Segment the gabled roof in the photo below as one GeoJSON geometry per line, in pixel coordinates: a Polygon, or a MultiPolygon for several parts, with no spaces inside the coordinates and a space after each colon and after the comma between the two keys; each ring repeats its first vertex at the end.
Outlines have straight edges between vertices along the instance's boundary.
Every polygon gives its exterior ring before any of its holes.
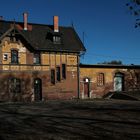
{"type": "Polygon", "coordinates": [[[28,23],[29,30],[23,30],[23,23],[21,22],[15,22],[15,23],[11,21],[0,21],[0,40],[7,34],[14,29],[32,46],[35,51],[44,51],[63,52],[74,52],[79,53],[86,50],[84,46],[74,29],[75,28],[69,27],[59,27],[59,33],[54,33],[53,29],[53,25],[48,25],[38,24],[28,23]],[[62,37],[61,38],[61,43],[54,43],[53,41],[53,37],[54,35],[62,37]]]}

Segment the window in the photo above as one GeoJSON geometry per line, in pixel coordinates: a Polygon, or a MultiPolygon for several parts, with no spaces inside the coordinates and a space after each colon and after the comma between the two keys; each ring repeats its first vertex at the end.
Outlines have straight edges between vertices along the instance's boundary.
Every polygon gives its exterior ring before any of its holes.
{"type": "Polygon", "coordinates": [[[61,39],[60,36],[53,36],[53,42],[56,44],[60,44],[61,43],[61,39]]]}
{"type": "Polygon", "coordinates": [[[56,67],[56,69],[57,81],[61,81],[60,68],[61,67],[56,67]]]}
{"type": "Polygon", "coordinates": [[[12,78],[10,81],[10,92],[15,93],[20,93],[21,91],[21,80],[16,78],[12,78]]]}
{"type": "Polygon", "coordinates": [[[138,85],[140,82],[140,74],[138,73],[136,73],[136,81],[138,85]]]}
{"type": "Polygon", "coordinates": [[[99,86],[103,86],[104,84],[104,74],[103,73],[99,73],[97,77],[97,85],[99,86]]]}
{"type": "Polygon", "coordinates": [[[14,64],[18,64],[18,51],[16,50],[11,50],[11,63],[14,64]]]}
{"type": "Polygon", "coordinates": [[[40,64],[41,62],[40,55],[41,54],[37,53],[35,54],[34,55],[34,64],[40,64]]]}
{"type": "Polygon", "coordinates": [[[3,60],[6,61],[8,60],[8,55],[9,54],[5,53],[3,55],[3,60]]]}
{"type": "Polygon", "coordinates": [[[62,64],[62,78],[65,79],[66,79],[66,64],[62,64]]]}
{"type": "Polygon", "coordinates": [[[55,84],[55,70],[52,69],[51,72],[51,83],[54,84],[55,84]]]}

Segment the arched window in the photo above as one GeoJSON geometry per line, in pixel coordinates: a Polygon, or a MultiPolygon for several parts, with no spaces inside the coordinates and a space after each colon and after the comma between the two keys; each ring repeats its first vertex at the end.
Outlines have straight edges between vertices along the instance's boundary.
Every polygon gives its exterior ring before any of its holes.
{"type": "Polygon", "coordinates": [[[10,92],[15,93],[20,93],[21,91],[21,80],[17,78],[11,78],[10,81],[10,92]]]}
{"type": "Polygon", "coordinates": [[[82,80],[86,83],[89,83],[90,82],[90,78],[87,77],[82,80]]]}
{"type": "Polygon", "coordinates": [[[18,64],[18,51],[16,50],[11,50],[11,63],[14,64],[18,64]]]}
{"type": "Polygon", "coordinates": [[[104,73],[99,73],[97,77],[97,85],[99,86],[103,86],[104,84],[104,80],[105,82],[104,77],[104,73]]]}

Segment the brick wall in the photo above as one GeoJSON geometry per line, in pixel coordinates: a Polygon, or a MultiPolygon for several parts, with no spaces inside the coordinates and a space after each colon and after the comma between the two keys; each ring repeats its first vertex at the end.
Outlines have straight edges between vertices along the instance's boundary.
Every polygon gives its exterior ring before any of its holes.
{"type": "Polygon", "coordinates": [[[41,64],[37,65],[33,64],[33,56],[34,56],[33,52],[28,49],[28,47],[26,48],[20,41],[18,42],[11,42],[9,38],[4,38],[1,45],[2,45],[2,50],[1,48],[0,54],[1,58],[3,58],[4,53],[8,55],[6,60],[3,59],[0,65],[0,73],[1,71],[0,80],[0,100],[11,100],[20,101],[18,100],[27,101],[31,101],[31,99],[34,94],[34,79],[37,78],[41,79],[42,83],[42,100],[55,99],[66,99],[77,98],[77,92],[78,94],[77,87],[77,54],[72,53],[46,52],[40,52],[41,58],[41,64]],[[9,79],[11,78],[16,78],[21,80],[21,92],[14,95],[11,93],[9,85],[9,79]],[[56,79],[55,85],[51,83],[51,72],[52,68],[55,72],[56,77],[56,67],[60,67],[61,75],[59,83],[56,79]],[[15,48],[18,52],[19,56],[19,63],[17,64],[11,64],[11,50],[15,48]],[[66,79],[62,79],[62,64],[66,64],[66,79]]]}
{"type": "Polygon", "coordinates": [[[84,85],[85,83],[84,79],[87,78],[90,80],[89,85],[89,98],[101,98],[106,94],[111,91],[114,91],[114,79],[115,73],[122,73],[124,76],[123,83],[124,81],[123,90],[126,91],[136,90],[140,89],[140,84],[137,80],[139,79],[135,77],[137,76],[135,75],[140,75],[140,70],[131,69],[121,68],[92,68],[86,67],[88,68],[80,68],[80,94],[81,98],[87,98],[87,96],[85,94],[85,89],[84,85]],[[97,80],[99,73],[103,73],[104,75],[104,84],[102,85],[98,85],[98,82],[100,81],[97,80]]]}

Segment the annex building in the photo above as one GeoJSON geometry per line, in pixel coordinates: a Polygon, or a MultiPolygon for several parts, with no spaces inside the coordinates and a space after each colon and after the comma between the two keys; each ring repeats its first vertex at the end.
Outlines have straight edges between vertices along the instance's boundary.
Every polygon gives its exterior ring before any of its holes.
{"type": "Polygon", "coordinates": [[[80,97],[84,99],[91,98],[101,98],[103,97],[110,92],[117,92],[119,95],[119,92],[140,91],[140,65],[122,65],[104,64],[91,65],[85,64],[81,64],[80,67],[80,97]]]}

